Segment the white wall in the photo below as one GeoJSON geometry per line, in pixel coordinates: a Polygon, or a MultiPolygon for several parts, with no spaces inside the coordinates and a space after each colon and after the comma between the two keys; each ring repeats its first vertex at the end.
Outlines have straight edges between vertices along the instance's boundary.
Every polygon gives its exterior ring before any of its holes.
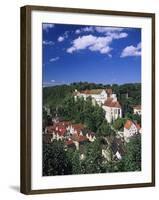
{"type": "MultiPolygon", "coordinates": [[[[0,89],[0,112],[1,116],[0,121],[1,128],[0,148],[0,198],[3,199],[21,200],[26,199],[30,200],[33,199],[43,199],[48,200],[53,198],[58,200],[59,199],[71,200],[76,199],[96,199],[100,196],[104,199],[118,200],[122,199],[123,200],[127,199],[131,200],[138,199],[150,199],[157,200],[159,193],[159,154],[156,155],[157,161],[157,186],[153,188],[126,189],[118,190],[113,190],[90,192],[58,194],[27,196],[23,195],[18,192],[20,175],[19,177],[19,153],[20,147],[19,118],[20,120],[19,111],[20,111],[19,90],[20,86],[19,81],[19,55],[20,51],[19,26],[20,21],[19,16],[20,12],[19,7],[27,4],[42,5],[88,8],[97,9],[117,10],[143,12],[156,12],[156,18],[156,35],[159,35],[159,0],[75,0],[25,0],[21,1],[6,0],[1,2],[0,11],[1,36],[0,41],[1,54],[0,59],[0,82],[1,80],[0,89]]],[[[156,40],[156,54],[159,55],[159,37],[156,40]]],[[[159,136],[156,134],[157,147],[156,152],[159,152],[159,136]]],[[[159,67],[159,60],[156,56],[156,68],[159,67]]],[[[155,102],[159,102],[158,94],[155,102]]],[[[158,104],[155,110],[159,110],[158,104]]],[[[156,91],[159,90],[158,86],[156,86],[156,91]]],[[[159,130],[159,126],[157,124],[157,130],[159,130]]],[[[158,74],[158,68],[155,73],[158,74]]],[[[159,117],[157,113],[157,121],[159,117]]]]}

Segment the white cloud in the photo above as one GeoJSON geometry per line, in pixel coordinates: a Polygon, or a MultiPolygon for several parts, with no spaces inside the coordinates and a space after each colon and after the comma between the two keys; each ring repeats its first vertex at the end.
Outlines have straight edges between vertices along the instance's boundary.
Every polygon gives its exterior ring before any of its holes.
{"type": "Polygon", "coordinates": [[[55,25],[51,23],[47,23],[43,24],[43,31],[44,29],[47,33],[49,30],[49,29],[53,28],[55,25]]]}
{"type": "Polygon", "coordinates": [[[108,55],[108,53],[113,49],[110,46],[110,45],[114,39],[120,39],[126,37],[127,37],[128,34],[126,33],[112,33],[106,36],[100,37],[99,37],[91,35],[92,34],[88,35],[79,37],[72,42],[73,45],[69,48],[67,50],[68,53],[74,53],[72,52],[84,49],[89,49],[91,51],[97,51],[101,53],[102,54],[107,54],[110,58],[112,55],[110,54],[108,55]]]}
{"type": "Polygon", "coordinates": [[[64,41],[65,38],[63,36],[59,36],[57,40],[59,41],[57,42],[61,42],[64,41]]]}
{"type": "Polygon", "coordinates": [[[55,42],[51,41],[44,40],[43,43],[43,45],[51,45],[49,46],[54,45],[54,43],[55,42]]]}
{"type": "Polygon", "coordinates": [[[79,34],[83,32],[94,32],[94,27],[93,26],[89,26],[87,27],[86,25],[86,27],[79,29],[78,29],[74,32],[77,34],[79,34]]]}
{"type": "Polygon", "coordinates": [[[56,80],[51,80],[52,83],[56,82],[54,81],[56,80]]]}
{"type": "Polygon", "coordinates": [[[138,43],[138,45],[136,47],[132,45],[125,47],[122,52],[120,57],[125,58],[123,57],[134,56],[141,56],[141,43],[138,43]]]}
{"type": "Polygon", "coordinates": [[[101,53],[102,54],[107,54],[110,58],[112,55],[108,53],[113,49],[110,46],[113,40],[117,40],[119,39],[128,37],[128,33],[122,31],[126,28],[110,27],[100,27],[90,26],[86,26],[86,27],[79,29],[76,30],[75,33],[78,34],[85,32],[95,32],[100,33],[100,36],[95,36],[91,34],[87,35],[81,36],[72,41],[72,46],[67,49],[68,54],[69,53],[72,53],[76,51],[84,49],[88,49],[91,51],[97,51],[101,53]]]}
{"type": "Polygon", "coordinates": [[[52,62],[56,62],[55,61],[59,60],[59,57],[55,57],[53,58],[52,58],[48,61],[52,62]]]}
{"type": "Polygon", "coordinates": [[[78,28],[75,32],[76,34],[80,34],[81,32],[80,28],[79,30],[78,28]]]}
{"type": "Polygon", "coordinates": [[[112,27],[95,27],[95,30],[100,33],[114,32],[119,32],[123,31],[124,28],[112,27]]]}
{"type": "Polygon", "coordinates": [[[88,26],[90,27],[86,27],[82,29],[84,32],[93,32],[94,30],[92,26],[88,26]]]}
{"type": "Polygon", "coordinates": [[[112,37],[114,39],[118,39],[125,38],[129,35],[127,33],[123,32],[119,33],[113,32],[109,32],[105,35],[112,37]]]}
{"type": "MultiPolygon", "coordinates": [[[[98,26],[100,27],[96,26],[86,26],[86,27],[79,29],[78,29],[74,32],[77,34],[83,33],[81,32],[95,32],[95,31],[99,33],[103,33],[105,35],[109,35],[115,33],[116,33],[116,35],[123,31],[123,30],[127,28],[113,27],[106,27],[98,26]]],[[[126,34],[125,32],[124,35],[126,34]]]]}
{"type": "Polygon", "coordinates": [[[91,51],[98,51],[102,54],[107,54],[113,49],[109,47],[109,45],[112,41],[112,38],[108,36],[109,37],[97,37],[92,35],[88,35],[86,36],[79,37],[73,41],[73,45],[69,48],[67,50],[68,53],[74,53],[72,52],[84,49],[89,49],[91,51]]]}

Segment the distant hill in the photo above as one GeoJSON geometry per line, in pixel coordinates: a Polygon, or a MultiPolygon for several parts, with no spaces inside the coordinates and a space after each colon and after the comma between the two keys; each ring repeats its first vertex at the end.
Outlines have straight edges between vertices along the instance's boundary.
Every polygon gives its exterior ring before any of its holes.
{"type": "Polygon", "coordinates": [[[113,93],[117,94],[118,99],[123,107],[128,104],[130,105],[128,106],[139,105],[141,104],[141,83],[129,83],[121,85],[116,84],[110,85],[107,84],[107,85],[92,83],[84,82],[78,82],[76,83],[72,83],[69,85],[60,85],[48,87],[43,87],[43,105],[51,107],[56,107],[62,104],[65,98],[68,96],[72,95],[73,91],[76,89],[79,91],[83,90],[98,89],[102,89],[111,88],[113,92],[113,93]]]}

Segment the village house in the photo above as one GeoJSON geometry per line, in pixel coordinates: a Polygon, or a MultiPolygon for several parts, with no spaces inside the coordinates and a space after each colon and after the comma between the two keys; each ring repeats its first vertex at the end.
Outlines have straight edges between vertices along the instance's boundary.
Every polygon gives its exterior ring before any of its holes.
{"type": "Polygon", "coordinates": [[[91,142],[94,142],[96,140],[95,133],[93,132],[88,132],[86,135],[87,139],[91,142]]]}
{"type": "Polygon", "coordinates": [[[124,144],[124,142],[119,138],[114,138],[114,139],[111,145],[111,149],[113,154],[113,159],[121,160],[125,153],[124,144]]]}
{"type": "Polygon", "coordinates": [[[124,125],[124,138],[126,142],[129,142],[130,138],[133,137],[133,136],[139,134],[137,133],[141,133],[141,129],[140,125],[136,123],[131,120],[127,120],[125,124],[124,125]]]}
{"type": "Polygon", "coordinates": [[[124,146],[124,141],[120,138],[115,138],[117,137],[110,139],[110,141],[107,140],[102,146],[102,155],[105,159],[105,161],[103,162],[108,162],[114,160],[121,160],[125,153],[124,146]]]}
{"type": "Polygon", "coordinates": [[[114,94],[112,93],[112,89],[91,89],[93,90],[89,90],[79,91],[75,90],[74,95],[75,100],[79,97],[83,97],[85,101],[89,96],[90,98],[91,96],[93,105],[97,104],[102,107],[105,112],[105,116],[106,120],[110,123],[114,120],[122,117],[122,110],[120,105],[118,101],[117,100],[116,94],[114,94]]]}
{"type": "Polygon", "coordinates": [[[141,114],[141,105],[136,105],[138,106],[134,106],[133,109],[134,114],[142,115],[141,114]]]}
{"type": "MultiPolygon", "coordinates": [[[[83,135],[84,125],[82,124],[72,124],[71,122],[67,121],[61,121],[63,122],[59,122],[55,123],[51,126],[46,127],[45,130],[44,135],[43,133],[44,142],[47,141],[52,142],[54,140],[60,140],[65,141],[66,146],[70,147],[75,146],[78,151],[79,149],[79,145],[89,141],[89,142],[93,142],[96,138],[95,139],[95,135],[93,132],[89,132],[86,136],[83,135]]],[[[45,142],[47,143],[49,142],[45,142]]]]}
{"type": "Polygon", "coordinates": [[[120,103],[118,102],[116,96],[113,97],[115,98],[109,97],[108,97],[106,101],[104,103],[102,107],[104,109],[105,113],[105,117],[108,122],[109,123],[110,123],[118,118],[121,118],[122,116],[122,111],[120,103]]]}

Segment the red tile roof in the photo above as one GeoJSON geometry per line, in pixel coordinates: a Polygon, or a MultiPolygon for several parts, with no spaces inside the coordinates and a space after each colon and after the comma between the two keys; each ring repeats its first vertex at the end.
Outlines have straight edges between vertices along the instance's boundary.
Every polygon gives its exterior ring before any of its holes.
{"type": "Polygon", "coordinates": [[[68,140],[64,143],[69,146],[70,145],[74,144],[72,140],[68,140]]]}
{"type": "Polygon", "coordinates": [[[79,123],[80,124],[72,124],[72,127],[76,130],[80,130],[84,129],[84,125],[79,123]]]}
{"type": "Polygon", "coordinates": [[[125,124],[124,123],[124,128],[129,129],[130,129],[131,125],[132,127],[133,122],[131,120],[127,120],[125,124]]]}
{"type": "Polygon", "coordinates": [[[109,88],[107,89],[106,90],[107,94],[110,95],[112,94],[112,90],[113,89],[109,88]]]}
{"type": "Polygon", "coordinates": [[[141,128],[140,124],[134,122],[130,120],[127,120],[125,124],[124,123],[124,128],[129,129],[130,129],[130,128],[132,125],[133,123],[139,131],[141,128]]]}
{"type": "Polygon", "coordinates": [[[99,94],[104,90],[102,89],[94,89],[90,90],[84,90],[79,93],[86,94],[99,94]]]}
{"type": "Polygon", "coordinates": [[[119,102],[118,101],[114,101],[113,98],[108,97],[106,101],[105,100],[104,105],[110,107],[121,108],[121,106],[119,102]]]}

